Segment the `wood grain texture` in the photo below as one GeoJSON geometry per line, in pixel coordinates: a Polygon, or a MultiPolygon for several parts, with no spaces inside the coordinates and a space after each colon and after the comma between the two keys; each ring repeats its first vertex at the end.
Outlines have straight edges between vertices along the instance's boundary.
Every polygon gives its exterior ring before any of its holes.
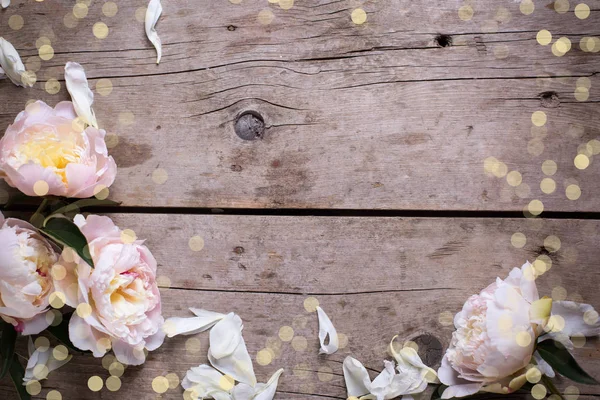
{"type": "Polygon", "coordinates": [[[21,2],[0,14],[0,27],[16,12],[25,15],[27,24],[19,31],[5,33],[26,58],[36,55],[35,39],[44,34],[51,38],[56,56],[42,65],[35,89],[25,90],[0,82],[0,127],[5,128],[30,98],[41,98],[51,103],[68,98],[64,86],[58,95],[48,95],[43,89],[46,79],[62,79],[62,67],[68,59],[83,63],[94,87],[99,78],[109,78],[115,88],[109,96],[97,96],[96,111],[101,125],[121,139],[112,151],[121,169],[111,196],[129,206],[238,207],[463,210],[521,210],[531,200],[539,197],[550,211],[600,211],[594,178],[599,172],[597,162],[581,172],[572,164],[579,145],[599,136],[598,96],[598,54],[579,50],[581,36],[598,36],[599,2],[590,2],[591,16],[581,21],[570,12],[563,15],[540,3],[533,15],[522,15],[516,2],[481,1],[476,4],[473,21],[460,21],[457,11],[462,2],[367,2],[368,22],[360,27],[351,23],[350,12],[358,5],[347,1],[311,1],[302,2],[287,11],[266,3],[182,2],[167,4],[158,28],[165,47],[162,64],[154,66],[155,54],[133,14],[145,1],[122,3],[116,18],[100,16],[101,3],[93,3],[87,16],[76,28],[66,29],[61,18],[70,12],[71,4],[21,2]],[[255,110],[264,117],[267,129],[263,140],[248,142],[236,137],[233,128],[236,117],[245,110],[255,110]],[[492,155],[521,173],[530,190],[517,193],[502,179],[486,177],[482,160],[492,155]],[[554,57],[549,46],[538,45],[534,37],[542,27],[573,41],[572,50],[563,57],[554,57]],[[540,166],[545,159],[557,161],[556,192],[545,196],[538,187],[543,176],[540,166]],[[548,113],[547,134],[531,136],[531,114],[538,109],[548,113]],[[573,94],[577,77],[590,77],[592,88],[587,102],[576,101],[573,94]],[[579,201],[565,198],[566,179],[575,179],[583,191],[579,201]],[[100,19],[109,26],[110,34],[104,41],[93,38],[92,26],[100,19]],[[260,9],[270,8],[276,17],[268,27],[256,21],[260,9]],[[151,175],[158,168],[164,169],[170,178],[161,186],[154,183],[151,175]],[[439,47],[434,39],[441,33],[452,36],[452,47],[439,47]],[[118,114],[126,109],[136,116],[133,125],[119,122],[118,114]],[[538,146],[543,142],[543,152],[536,156],[528,153],[528,146],[538,146]],[[508,20],[497,13],[501,6],[511,15],[508,20]]]}
{"type": "MultiPolygon", "coordinates": [[[[452,327],[440,323],[440,313],[456,313],[468,297],[490,284],[496,276],[505,277],[512,268],[543,253],[543,241],[550,233],[561,238],[561,249],[551,255],[553,266],[538,282],[540,293],[549,296],[555,286],[567,288],[567,298],[599,305],[597,286],[599,272],[595,267],[600,251],[594,242],[600,226],[598,221],[500,219],[356,218],[153,215],[113,215],[120,227],[133,229],[140,238],[144,238],[159,262],[159,275],[171,279],[171,287],[162,289],[165,316],[186,316],[188,307],[195,306],[223,312],[236,311],[245,321],[244,335],[253,358],[283,326],[294,326],[296,335],[307,339],[308,349],[297,352],[290,343],[283,343],[281,355],[268,366],[256,366],[258,377],[263,380],[280,367],[286,368],[277,399],[320,398],[345,399],[341,363],[346,354],[359,358],[372,371],[381,369],[387,342],[398,333],[401,340],[419,340],[432,335],[445,349],[451,337],[452,327]],[[303,303],[308,296],[315,296],[332,319],[338,331],[349,336],[348,346],[332,356],[318,356],[317,315],[305,311],[303,303]],[[523,249],[514,249],[509,240],[516,231],[526,234],[527,243],[523,249]],[[189,237],[202,236],[206,244],[202,251],[192,252],[188,246],[189,237]]],[[[163,348],[153,354],[143,368],[130,368],[126,373],[122,389],[116,395],[107,391],[95,394],[88,391],[84,384],[91,375],[109,376],[96,359],[80,356],[52,376],[44,388],[56,388],[65,394],[76,393],[84,399],[141,397],[153,398],[151,383],[155,376],[172,372],[182,376],[188,368],[206,361],[207,336],[201,334],[202,350],[197,354],[186,353],[185,338],[169,339],[163,348]]],[[[592,375],[600,370],[600,341],[591,338],[575,355],[592,375]]],[[[581,393],[592,396],[600,395],[597,388],[580,386],[581,393]]],[[[164,399],[181,399],[181,388],[162,395],[164,399]]],[[[12,400],[6,380],[0,392],[12,400]]],[[[561,380],[561,387],[569,386],[569,382],[561,380]]]]}

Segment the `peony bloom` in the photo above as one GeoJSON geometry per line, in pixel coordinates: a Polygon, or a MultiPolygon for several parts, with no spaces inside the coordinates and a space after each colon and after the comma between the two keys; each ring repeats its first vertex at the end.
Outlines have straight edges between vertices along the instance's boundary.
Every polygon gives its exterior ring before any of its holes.
{"type": "MultiPolygon", "coordinates": [[[[535,281],[537,272],[529,262],[520,268],[514,268],[505,280],[498,279],[477,295],[471,296],[454,319],[455,331],[438,373],[440,381],[449,387],[442,393],[442,398],[463,397],[482,391],[498,393],[511,393],[521,388],[527,381],[525,376],[526,368],[531,361],[537,339],[545,330],[550,333],[543,338],[556,335],[569,336],[572,330],[587,334],[598,333],[597,322],[585,329],[583,313],[593,307],[586,305],[576,305],[571,302],[553,302],[548,298],[540,299],[535,281]],[[562,321],[566,321],[574,326],[568,326],[562,321]]],[[[552,376],[552,369],[544,362],[538,365],[545,375],[552,376]]]]}
{"type": "Polygon", "coordinates": [[[115,180],[117,168],[113,158],[109,156],[104,138],[107,132],[91,127],[83,128],[71,102],[59,102],[54,109],[40,100],[31,104],[17,116],[13,124],[9,126],[4,136],[0,141],[0,176],[11,186],[30,196],[51,195],[81,198],[91,197],[98,191],[110,186],[115,180]]]}
{"type": "Polygon", "coordinates": [[[60,257],[59,264],[65,267],[67,273],[63,279],[55,281],[56,290],[62,291],[66,298],[66,304],[77,309],[70,320],[69,335],[74,345],[83,350],[91,350],[95,357],[101,357],[112,347],[118,362],[130,365],[140,365],[145,361],[146,351],[152,351],[161,346],[164,340],[165,334],[162,328],[164,320],[161,314],[161,299],[156,280],[156,261],[146,246],[140,241],[125,234],[114,224],[110,218],[92,215],[86,219],[81,215],[76,215],[75,221],[88,241],[90,254],[96,267],[93,269],[70,249],[66,249],[60,257]]]}
{"type": "Polygon", "coordinates": [[[10,218],[5,220],[0,212],[0,318],[11,324],[24,335],[38,334],[49,326],[51,321],[47,321],[45,314],[49,306],[49,296],[53,291],[53,284],[50,275],[51,270],[58,257],[52,244],[48,241],[31,225],[24,221],[10,218]]]}

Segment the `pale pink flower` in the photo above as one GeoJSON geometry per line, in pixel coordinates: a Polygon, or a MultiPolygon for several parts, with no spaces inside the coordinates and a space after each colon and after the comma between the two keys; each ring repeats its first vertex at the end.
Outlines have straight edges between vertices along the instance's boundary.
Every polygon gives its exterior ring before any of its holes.
{"type": "Polygon", "coordinates": [[[94,264],[93,269],[70,249],[64,250],[59,261],[67,270],[66,278],[55,281],[56,289],[65,293],[67,305],[77,309],[71,319],[69,327],[70,338],[75,346],[83,350],[91,350],[95,357],[102,357],[111,347],[119,362],[130,365],[141,365],[145,360],[147,351],[155,350],[162,345],[165,335],[163,328],[164,320],[161,314],[161,299],[156,280],[157,263],[147,247],[140,241],[123,234],[110,218],[101,216],[89,215],[86,220],[82,215],[77,215],[75,221],[88,241],[90,254],[94,264]]]}
{"type": "MultiPolygon", "coordinates": [[[[549,332],[545,337],[564,336],[565,341],[574,334],[597,335],[600,331],[598,321],[586,323],[583,315],[593,309],[590,305],[559,301],[554,302],[549,298],[540,299],[535,281],[537,274],[535,269],[529,262],[519,268],[514,268],[505,280],[499,279],[478,294],[471,296],[454,319],[455,331],[438,373],[440,381],[448,387],[442,395],[443,399],[468,396],[479,392],[510,393],[519,389],[527,382],[526,375],[527,367],[534,355],[535,344],[540,336],[545,330],[549,332]]],[[[545,375],[553,376],[552,369],[543,368],[545,375]]]]}
{"type": "Polygon", "coordinates": [[[49,297],[53,290],[53,283],[51,277],[51,270],[58,257],[55,251],[55,247],[48,241],[32,226],[24,221],[11,218],[5,220],[0,212],[0,318],[14,326],[17,331],[25,335],[37,334],[47,328],[52,320],[45,317],[49,307],[49,297]]]}
{"type": "Polygon", "coordinates": [[[105,131],[89,126],[85,129],[77,115],[71,102],[59,102],[54,109],[40,100],[27,106],[25,110],[18,114],[13,124],[8,127],[4,136],[0,141],[0,176],[11,186],[30,196],[51,195],[79,198],[86,198],[111,185],[115,180],[117,169],[116,164],[108,152],[105,141],[105,131]]]}

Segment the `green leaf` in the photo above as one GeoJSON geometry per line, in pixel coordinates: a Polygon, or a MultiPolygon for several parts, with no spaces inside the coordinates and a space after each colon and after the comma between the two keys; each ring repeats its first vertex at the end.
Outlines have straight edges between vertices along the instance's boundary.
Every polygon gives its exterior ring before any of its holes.
{"type": "Polygon", "coordinates": [[[15,345],[17,337],[17,332],[11,324],[5,324],[2,332],[2,336],[0,339],[0,352],[3,357],[2,368],[0,372],[0,380],[4,377],[9,370],[11,363],[15,350],[15,345]]]}
{"type": "Polygon", "coordinates": [[[41,229],[42,232],[64,246],[73,248],[81,258],[89,264],[93,269],[94,265],[90,255],[87,240],[80,230],[70,219],[56,217],[55,218],[47,219],[41,229]]]}
{"type": "Polygon", "coordinates": [[[558,373],[578,383],[593,385],[598,385],[600,383],[588,374],[581,368],[568,350],[559,342],[552,340],[545,340],[537,344],[537,350],[542,358],[558,373]]]}
{"type": "Polygon", "coordinates": [[[63,315],[63,319],[59,325],[55,326],[50,326],[45,330],[48,332],[64,345],[72,351],[83,353],[86,352],[77,348],[72,342],[69,337],[69,323],[73,313],[63,315]]]}
{"type": "Polygon", "coordinates": [[[14,354],[12,358],[12,362],[9,369],[10,375],[16,390],[19,396],[20,400],[30,400],[31,398],[24,385],[23,378],[24,380],[25,372],[24,367],[21,365],[16,354],[14,354]]]}

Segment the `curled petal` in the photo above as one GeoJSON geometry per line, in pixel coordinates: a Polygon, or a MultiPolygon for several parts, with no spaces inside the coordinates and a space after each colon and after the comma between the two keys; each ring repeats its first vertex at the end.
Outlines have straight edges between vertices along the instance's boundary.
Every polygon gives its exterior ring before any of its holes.
{"type": "MultiPolygon", "coordinates": [[[[39,380],[39,377],[34,376],[34,370],[37,365],[45,365],[47,369],[48,374],[53,371],[61,367],[67,363],[72,359],[72,355],[68,355],[64,360],[57,360],[54,356],[53,348],[49,348],[44,351],[41,351],[35,348],[31,339],[29,339],[30,355],[27,365],[23,381],[23,384],[35,379],[39,380]]],[[[47,379],[47,374],[46,376],[41,379],[47,379]]]]}
{"type": "Polygon", "coordinates": [[[552,302],[553,304],[552,298],[543,298],[533,302],[530,309],[529,314],[531,322],[536,323],[542,325],[546,323],[551,314],[552,306],[553,308],[552,302]]]}
{"type": "Polygon", "coordinates": [[[73,62],[67,62],[65,69],[65,78],[67,89],[72,99],[73,105],[78,116],[87,124],[95,128],[99,128],[92,108],[94,97],[92,90],[90,90],[85,72],[83,68],[80,64],[73,62]]]}
{"type": "Polygon", "coordinates": [[[188,318],[174,317],[170,318],[165,322],[164,329],[168,337],[173,337],[179,335],[191,335],[206,331],[212,327],[218,322],[226,316],[223,314],[217,313],[200,309],[189,309],[197,316],[188,318]]]}
{"type": "Polygon", "coordinates": [[[323,311],[321,307],[317,307],[317,310],[319,322],[319,338],[321,347],[320,354],[333,354],[338,350],[339,346],[339,341],[337,332],[333,324],[327,314],[323,311]],[[329,336],[329,343],[325,344],[326,337],[329,336]]]}
{"type": "Polygon", "coordinates": [[[555,378],[555,373],[552,367],[542,358],[540,354],[536,351],[533,355],[537,365],[537,368],[545,375],[551,378],[555,378]]]}
{"type": "Polygon", "coordinates": [[[157,53],[157,59],[156,63],[159,64],[161,59],[162,53],[162,46],[160,38],[157,33],[155,27],[162,13],[162,6],[160,0],[150,0],[147,10],[145,18],[145,28],[146,34],[149,39],[156,49],[157,53]]]}
{"type": "Polygon", "coordinates": [[[256,393],[252,399],[255,400],[273,400],[275,394],[277,389],[278,383],[280,377],[284,371],[283,369],[279,369],[279,370],[275,372],[266,384],[261,384],[257,385],[256,393]]]}
{"type": "Polygon", "coordinates": [[[11,1],[9,0],[2,0],[1,2],[2,8],[7,8],[10,4],[11,1]]]}
{"type": "Polygon", "coordinates": [[[475,394],[481,389],[482,385],[481,383],[469,383],[471,384],[466,384],[451,386],[445,389],[441,397],[443,399],[447,399],[455,397],[464,397],[475,394]]]}
{"type": "MultiPolygon", "coordinates": [[[[3,71],[2,74],[5,74],[16,86],[30,87],[34,85],[30,82],[22,80],[22,75],[26,70],[24,65],[18,53],[13,45],[2,37],[0,37],[0,66],[3,71]]],[[[8,6],[8,4],[5,5],[4,0],[2,4],[4,8],[8,6]]]]}
{"type": "Polygon", "coordinates": [[[370,392],[371,381],[367,371],[361,362],[349,356],[343,361],[343,367],[344,377],[347,389],[348,397],[357,397],[362,396],[370,392]]]}

